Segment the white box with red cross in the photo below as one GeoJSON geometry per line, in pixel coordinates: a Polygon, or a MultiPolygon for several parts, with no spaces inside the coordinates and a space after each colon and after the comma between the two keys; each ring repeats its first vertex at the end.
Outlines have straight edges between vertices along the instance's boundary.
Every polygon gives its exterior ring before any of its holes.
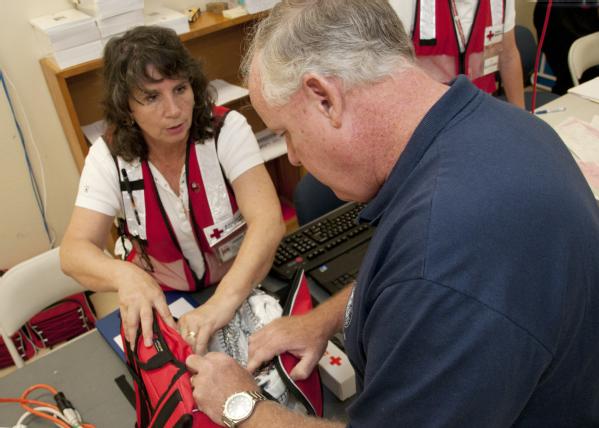
{"type": "Polygon", "coordinates": [[[319,362],[320,374],[322,381],[326,387],[342,401],[354,395],[356,391],[355,372],[349,361],[347,355],[340,350],[335,344],[329,341],[325,353],[319,362]]]}

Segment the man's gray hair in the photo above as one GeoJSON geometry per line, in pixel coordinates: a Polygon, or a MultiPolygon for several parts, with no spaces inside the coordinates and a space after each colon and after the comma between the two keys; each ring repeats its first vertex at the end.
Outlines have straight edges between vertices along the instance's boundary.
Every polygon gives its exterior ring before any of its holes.
{"type": "Polygon", "coordinates": [[[302,75],[312,72],[325,76],[339,78],[347,89],[360,84],[379,81],[404,68],[413,64],[414,56],[411,43],[397,15],[386,0],[283,0],[274,7],[268,16],[258,24],[242,66],[242,72],[247,80],[253,58],[258,54],[263,96],[272,105],[283,105],[300,86],[302,75]]]}

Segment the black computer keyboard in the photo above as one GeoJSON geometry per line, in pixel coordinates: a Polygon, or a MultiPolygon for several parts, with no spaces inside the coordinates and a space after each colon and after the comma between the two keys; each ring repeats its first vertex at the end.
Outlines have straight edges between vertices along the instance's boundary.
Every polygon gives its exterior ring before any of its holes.
{"type": "Polygon", "coordinates": [[[371,226],[364,224],[358,224],[356,220],[359,213],[365,205],[357,203],[348,203],[305,225],[286,236],[278,247],[271,272],[284,279],[290,280],[295,272],[299,268],[309,271],[349,251],[363,242],[369,240],[374,230],[371,226]]]}

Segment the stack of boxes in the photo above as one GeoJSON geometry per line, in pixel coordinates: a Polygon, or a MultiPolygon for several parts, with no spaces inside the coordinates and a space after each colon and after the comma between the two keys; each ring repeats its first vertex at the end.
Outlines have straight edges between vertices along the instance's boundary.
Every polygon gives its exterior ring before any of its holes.
{"type": "Polygon", "coordinates": [[[30,21],[36,31],[36,36],[41,52],[41,56],[52,55],[60,68],[66,68],[70,66],[102,57],[102,46],[100,33],[92,17],[75,9],[69,9],[53,14],[35,18],[30,21]]]}
{"type": "Polygon", "coordinates": [[[118,35],[135,26],[144,25],[144,0],[78,0],[77,8],[81,11],[91,15],[95,20],[104,45],[112,36],[118,35]]]}
{"type": "Polygon", "coordinates": [[[190,31],[187,16],[175,10],[164,7],[158,6],[156,7],[148,8],[145,12],[145,25],[149,26],[154,25],[170,28],[174,30],[178,34],[182,34],[190,31]]]}
{"type": "Polygon", "coordinates": [[[191,8],[198,8],[202,11],[206,11],[206,4],[208,0],[160,0],[161,5],[177,11],[183,13],[191,8]]]}

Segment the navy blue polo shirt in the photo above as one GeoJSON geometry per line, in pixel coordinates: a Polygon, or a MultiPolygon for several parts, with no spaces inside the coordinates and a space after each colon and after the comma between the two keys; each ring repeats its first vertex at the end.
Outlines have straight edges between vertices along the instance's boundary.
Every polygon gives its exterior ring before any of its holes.
{"type": "Polygon", "coordinates": [[[465,78],[460,76],[420,123],[383,187],[362,213],[362,219],[377,226],[366,256],[346,316],[346,347],[357,376],[359,394],[348,410],[351,427],[576,427],[599,426],[599,213],[595,199],[568,150],[550,127],[526,112],[480,92],[465,78]]]}

